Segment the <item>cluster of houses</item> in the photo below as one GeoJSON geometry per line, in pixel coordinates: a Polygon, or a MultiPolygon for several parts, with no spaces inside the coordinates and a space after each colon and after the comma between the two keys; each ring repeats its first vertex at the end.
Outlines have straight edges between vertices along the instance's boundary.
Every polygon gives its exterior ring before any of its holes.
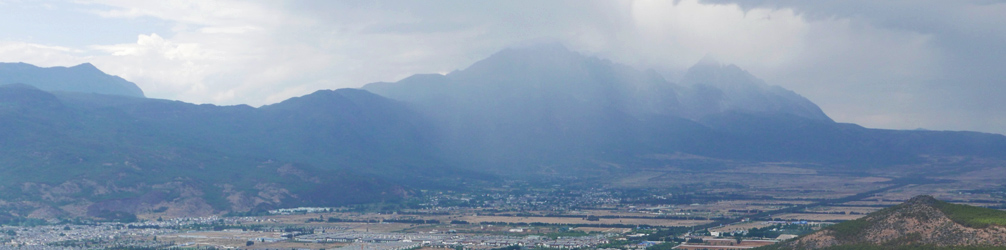
{"type": "Polygon", "coordinates": [[[286,208],[271,210],[268,211],[269,214],[276,215],[304,214],[307,213],[323,213],[332,212],[333,210],[332,208],[322,207],[298,207],[296,208],[286,208]]]}

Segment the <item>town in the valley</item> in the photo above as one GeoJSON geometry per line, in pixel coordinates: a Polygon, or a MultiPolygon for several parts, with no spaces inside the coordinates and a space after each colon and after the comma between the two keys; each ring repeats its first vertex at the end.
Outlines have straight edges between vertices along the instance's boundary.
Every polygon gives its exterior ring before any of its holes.
{"type": "MultiPolygon", "coordinates": [[[[418,190],[416,197],[405,202],[393,204],[370,204],[339,207],[303,207],[197,217],[166,218],[154,215],[142,215],[122,221],[94,221],[83,219],[24,219],[0,226],[0,247],[14,249],[326,249],[397,250],[431,248],[475,249],[746,249],[773,244],[807,234],[835,223],[858,218],[921,193],[936,193],[943,199],[954,202],[1001,209],[1006,205],[1006,189],[999,187],[979,189],[952,181],[910,180],[870,177],[840,177],[831,182],[812,180],[818,175],[806,175],[803,182],[753,189],[749,186],[718,182],[697,182],[684,186],[657,188],[633,188],[629,185],[604,187],[563,186],[559,184],[541,185],[513,182],[469,192],[418,190]]],[[[762,178],[773,178],[770,173],[762,178]]]]}

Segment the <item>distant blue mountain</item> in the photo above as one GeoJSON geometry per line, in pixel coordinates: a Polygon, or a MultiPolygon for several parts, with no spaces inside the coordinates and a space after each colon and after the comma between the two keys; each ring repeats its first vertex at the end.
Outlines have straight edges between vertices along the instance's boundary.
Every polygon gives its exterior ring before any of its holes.
{"type": "Polygon", "coordinates": [[[368,84],[363,89],[407,103],[434,123],[439,134],[436,140],[443,158],[455,160],[458,165],[487,169],[500,173],[538,174],[564,168],[570,173],[604,172],[610,166],[622,168],[688,164],[666,160],[672,155],[696,155],[714,159],[750,161],[788,161],[830,165],[855,166],[848,169],[922,162],[933,157],[963,155],[1001,158],[1006,155],[1006,136],[965,132],[904,131],[869,129],[852,124],[835,123],[814,103],[791,91],[768,84],[736,66],[705,59],[689,69],[679,84],[668,81],[652,71],[641,71],[602,59],[582,55],[560,46],[550,45],[503,50],[462,70],[443,75],[416,75],[394,83],[383,82],[368,84]]]}
{"type": "Polygon", "coordinates": [[[137,97],[144,97],[143,91],[133,83],[116,76],[106,74],[89,63],[86,63],[71,67],[57,67],[43,68],[24,63],[0,63],[0,84],[13,84],[18,83],[30,85],[45,91],[66,91],[137,97]]]}
{"type": "MultiPolygon", "coordinates": [[[[64,91],[50,93],[26,84],[0,85],[0,177],[0,200],[24,203],[28,210],[50,207],[50,211],[62,211],[67,216],[101,216],[107,212],[146,213],[157,209],[169,216],[209,215],[224,212],[260,212],[266,209],[306,205],[328,206],[385,201],[394,202],[408,196],[411,188],[425,182],[427,187],[449,184],[438,179],[479,176],[447,166],[427,152],[428,139],[422,119],[398,102],[358,89],[324,90],[263,107],[198,105],[176,101],[64,91]],[[63,211],[58,207],[68,203],[83,204],[86,210],[63,211]],[[69,192],[52,192],[52,186],[74,186],[69,192]]],[[[0,209],[0,223],[10,216],[0,209]]]]}

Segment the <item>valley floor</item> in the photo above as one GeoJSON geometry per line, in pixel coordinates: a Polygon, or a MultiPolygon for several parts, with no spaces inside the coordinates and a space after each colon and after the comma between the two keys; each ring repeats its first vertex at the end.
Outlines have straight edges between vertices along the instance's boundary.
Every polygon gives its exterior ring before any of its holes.
{"type": "Polygon", "coordinates": [[[398,250],[427,247],[487,249],[518,245],[537,248],[645,248],[663,243],[686,244],[682,249],[711,244],[718,239],[742,239],[761,244],[783,240],[838,222],[855,219],[920,194],[929,194],[946,201],[1001,209],[1006,208],[1006,167],[977,167],[953,174],[925,178],[885,173],[858,173],[826,172],[818,168],[777,164],[767,167],[745,166],[707,171],[676,169],[650,170],[607,180],[575,180],[546,185],[510,180],[498,186],[469,189],[477,191],[422,191],[407,205],[374,205],[330,208],[299,208],[275,210],[268,214],[240,217],[161,218],[156,214],[140,215],[141,223],[90,223],[37,225],[7,225],[0,228],[4,248],[20,247],[89,248],[109,248],[129,246],[145,249],[209,247],[251,249],[355,249],[398,250]]]}

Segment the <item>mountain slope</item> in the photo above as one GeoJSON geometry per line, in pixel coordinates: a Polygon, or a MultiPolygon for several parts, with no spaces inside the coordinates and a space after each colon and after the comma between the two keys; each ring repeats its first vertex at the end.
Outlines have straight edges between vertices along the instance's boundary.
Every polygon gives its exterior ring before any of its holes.
{"type": "Polygon", "coordinates": [[[0,85],[18,83],[30,85],[45,91],[68,91],[137,97],[144,97],[142,90],[133,83],[116,76],[106,74],[90,64],[86,63],[71,67],[57,67],[43,68],[24,63],[0,63],[0,85]]]}
{"type": "Polygon", "coordinates": [[[480,167],[510,166],[510,170],[517,168],[546,169],[561,165],[577,165],[591,161],[578,156],[590,154],[606,158],[606,152],[633,151],[635,139],[646,135],[637,134],[638,117],[656,115],[652,111],[676,105],[673,88],[665,88],[661,91],[648,91],[663,86],[663,79],[654,74],[641,73],[624,66],[594,58],[587,58],[563,48],[544,47],[525,50],[504,50],[464,70],[445,75],[419,75],[394,83],[377,83],[366,85],[364,89],[407,103],[436,124],[439,147],[447,158],[458,159],[459,165],[480,167]],[[665,95],[672,98],[633,98],[637,92],[655,95],[665,95]],[[649,101],[670,102],[670,106],[649,101]]]}
{"type": "Polygon", "coordinates": [[[818,106],[805,98],[793,92],[777,86],[771,86],[747,72],[734,65],[724,65],[707,58],[688,69],[682,80],[683,85],[690,86],[682,104],[688,107],[682,115],[696,119],[700,119],[708,115],[721,113],[728,111],[757,114],[778,115],[782,114],[793,115],[813,120],[828,122],[832,121],[818,106]]]}
{"type": "Polygon", "coordinates": [[[407,195],[408,185],[433,178],[450,178],[454,172],[423,152],[422,122],[394,101],[359,90],[349,89],[320,92],[266,107],[197,105],[174,101],[72,92],[49,93],[27,85],[0,85],[0,175],[0,199],[7,201],[0,209],[11,209],[19,216],[31,215],[34,210],[60,211],[62,215],[97,216],[106,211],[146,213],[165,207],[164,215],[196,215],[302,205],[325,206],[398,200],[407,195]]]}
{"type": "Polygon", "coordinates": [[[934,247],[985,246],[1006,246],[1006,211],[954,204],[936,200],[933,196],[916,196],[902,204],[881,210],[859,219],[837,224],[810,235],[801,237],[774,247],[780,249],[860,248],[934,247]]]}

